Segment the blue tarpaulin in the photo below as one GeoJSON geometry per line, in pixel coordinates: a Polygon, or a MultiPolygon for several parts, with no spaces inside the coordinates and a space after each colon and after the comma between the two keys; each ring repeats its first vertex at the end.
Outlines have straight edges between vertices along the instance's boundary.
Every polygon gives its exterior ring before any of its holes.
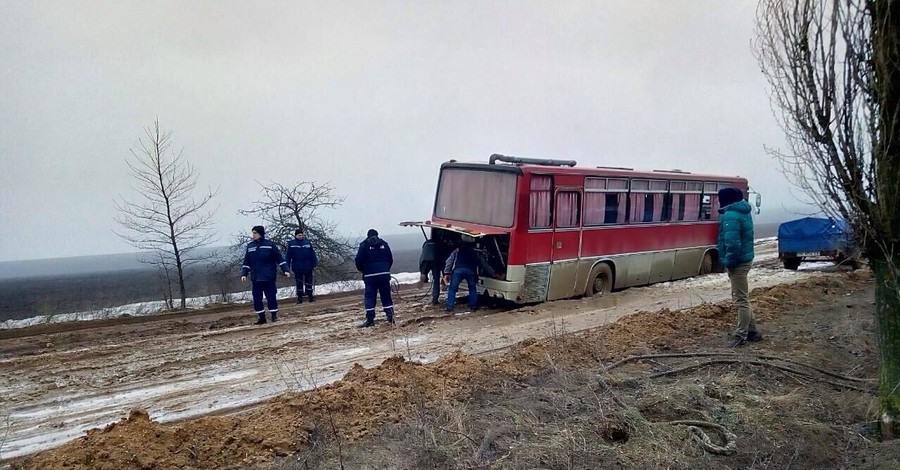
{"type": "Polygon", "coordinates": [[[839,250],[847,252],[851,237],[849,227],[846,221],[837,219],[808,217],[783,223],[779,226],[778,235],[778,247],[779,253],[801,253],[839,250]]]}

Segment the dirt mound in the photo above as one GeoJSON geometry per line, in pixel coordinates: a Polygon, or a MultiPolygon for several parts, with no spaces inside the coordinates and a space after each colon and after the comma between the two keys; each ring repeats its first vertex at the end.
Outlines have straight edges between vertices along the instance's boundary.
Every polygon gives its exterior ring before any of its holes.
{"type": "MultiPolygon", "coordinates": [[[[373,369],[365,369],[356,364],[341,380],[311,393],[285,395],[275,400],[274,406],[283,407],[296,415],[305,416],[308,425],[330,432],[333,426],[346,439],[354,440],[366,436],[385,423],[396,423],[408,416],[417,407],[425,407],[429,403],[438,399],[462,397],[493,381],[487,361],[457,352],[430,365],[409,362],[401,357],[392,357],[373,369]]],[[[275,414],[267,407],[262,412],[266,417],[275,414]]]]}
{"type": "Polygon", "coordinates": [[[285,394],[260,407],[236,417],[207,417],[172,426],[153,422],[145,411],[133,410],[128,418],[99,430],[89,431],[85,437],[56,449],[41,453],[15,464],[13,468],[53,469],[57,468],[111,470],[115,469],[210,468],[239,468],[296,451],[319,434],[330,434],[336,430],[344,439],[353,440],[365,437],[385,424],[399,422],[416,409],[439,399],[463,397],[494,380],[487,360],[457,353],[426,366],[394,356],[371,370],[355,365],[342,380],[307,393],[285,394]]]}
{"type": "MultiPolygon", "coordinates": [[[[465,401],[480,390],[492,387],[503,381],[521,381],[557,367],[588,367],[653,350],[688,350],[696,347],[701,336],[728,332],[735,321],[732,305],[727,303],[707,304],[681,311],[664,310],[634,314],[606,327],[573,335],[566,334],[563,325],[551,337],[520,342],[498,358],[472,357],[459,352],[427,365],[407,361],[400,357],[394,357],[369,370],[356,365],[339,381],[309,392],[285,394],[237,416],[201,418],[170,426],[152,421],[145,411],[133,411],[128,418],[102,429],[89,431],[86,436],[62,446],[13,463],[13,469],[96,469],[100,470],[186,468],[196,469],[244,467],[298,451],[322,435],[336,435],[348,441],[358,440],[378,431],[384,425],[400,422],[436,402],[465,401]]],[[[842,278],[824,277],[797,284],[753,291],[752,297],[756,315],[762,321],[801,305],[807,305],[836,294],[847,286],[870,279],[864,273],[842,278]]],[[[315,384],[314,378],[301,378],[297,380],[315,384]]]]}

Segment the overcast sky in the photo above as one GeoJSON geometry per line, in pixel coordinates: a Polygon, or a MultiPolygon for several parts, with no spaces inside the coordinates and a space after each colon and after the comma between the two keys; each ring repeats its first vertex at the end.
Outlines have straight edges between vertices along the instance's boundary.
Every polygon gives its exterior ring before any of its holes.
{"type": "Polygon", "coordinates": [[[114,197],[132,195],[125,159],[156,116],[200,174],[201,185],[221,188],[216,229],[223,236],[246,230],[256,222],[236,214],[260,193],[256,182],[330,181],[346,199],[345,205],[331,214],[346,234],[357,235],[374,226],[384,233],[402,233],[398,221],[429,218],[439,164],[449,159],[485,161],[491,153],[577,160],[580,164],[679,169],[746,176],[763,195],[765,210],[794,204],[785,180],[763,146],[781,146],[785,139],[771,114],[764,81],[752,52],[755,1],[563,1],[420,1],[150,2],[69,2],[3,1],[0,19],[0,231],[0,261],[134,251],[114,234],[114,197]]]}

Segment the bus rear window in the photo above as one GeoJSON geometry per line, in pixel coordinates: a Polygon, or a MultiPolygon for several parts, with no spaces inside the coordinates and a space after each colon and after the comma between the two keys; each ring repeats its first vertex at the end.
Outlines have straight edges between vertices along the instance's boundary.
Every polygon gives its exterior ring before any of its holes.
{"type": "Polygon", "coordinates": [[[435,217],[450,220],[501,227],[509,227],[513,225],[518,175],[512,173],[453,168],[446,168],[441,172],[434,212],[435,217]]]}

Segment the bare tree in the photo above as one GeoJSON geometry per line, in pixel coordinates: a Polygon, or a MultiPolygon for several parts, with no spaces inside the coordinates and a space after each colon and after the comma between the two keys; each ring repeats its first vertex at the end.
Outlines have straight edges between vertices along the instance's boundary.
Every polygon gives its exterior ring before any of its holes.
{"type": "Polygon", "coordinates": [[[876,275],[876,334],[879,347],[880,403],[883,436],[888,439],[897,432],[897,419],[900,415],[900,254],[900,88],[900,0],[760,0],[757,15],[757,47],[759,62],[770,86],[773,109],[787,136],[788,149],[768,151],[781,163],[786,175],[817,206],[830,215],[847,219],[876,275]]]}
{"type": "Polygon", "coordinates": [[[209,270],[213,286],[221,297],[222,303],[231,303],[233,300],[233,293],[241,291],[242,287],[238,282],[238,278],[237,274],[242,264],[245,252],[245,247],[248,242],[248,237],[243,234],[235,236],[231,242],[225,247],[221,247],[210,257],[209,270]]]}
{"type": "MultiPolygon", "coordinates": [[[[125,231],[116,233],[135,247],[150,254],[140,261],[156,266],[168,285],[166,291],[171,293],[172,273],[178,284],[182,308],[186,308],[185,268],[200,260],[195,250],[211,241],[211,225],[216,208],[212,208],[210,204],[217,191],[208,190],[195,197],[197,175],[192,165],[183,158],[183,151],[171,152],[171,132],[162,132],[157,119],[150,128],[146,129],[146,141],[140,138],[137,148],[131,149],[131,157],[126,162],[137,184],[134,190],[136,196],[130,200],[120,196],[115,203],[118,213],[116,219],[125,231]]],[[[169,294],[167,303],[171,306],[173,295],[169,294]]]]}
{"type": "Polygon", "coordinates": [[[354,246],[348,238],[338,236],[336,224],[322,217],[320,210],[337,208],[343,203],[344,197],[336,195],[334,189],[329,183],[301,182],[290,187],[277,183],[266,185],[260,184],[262,195],[249,210],[240,210],[241,214],[256,217],[266,226],[267,237],[284,249],[288,240],[293,239],[295,229],[300,228],[304,229],[319,258],[319,276],[334,281],[348,280],[353,272],[349,267],[349,262],[354,253],[354,246]]]}

